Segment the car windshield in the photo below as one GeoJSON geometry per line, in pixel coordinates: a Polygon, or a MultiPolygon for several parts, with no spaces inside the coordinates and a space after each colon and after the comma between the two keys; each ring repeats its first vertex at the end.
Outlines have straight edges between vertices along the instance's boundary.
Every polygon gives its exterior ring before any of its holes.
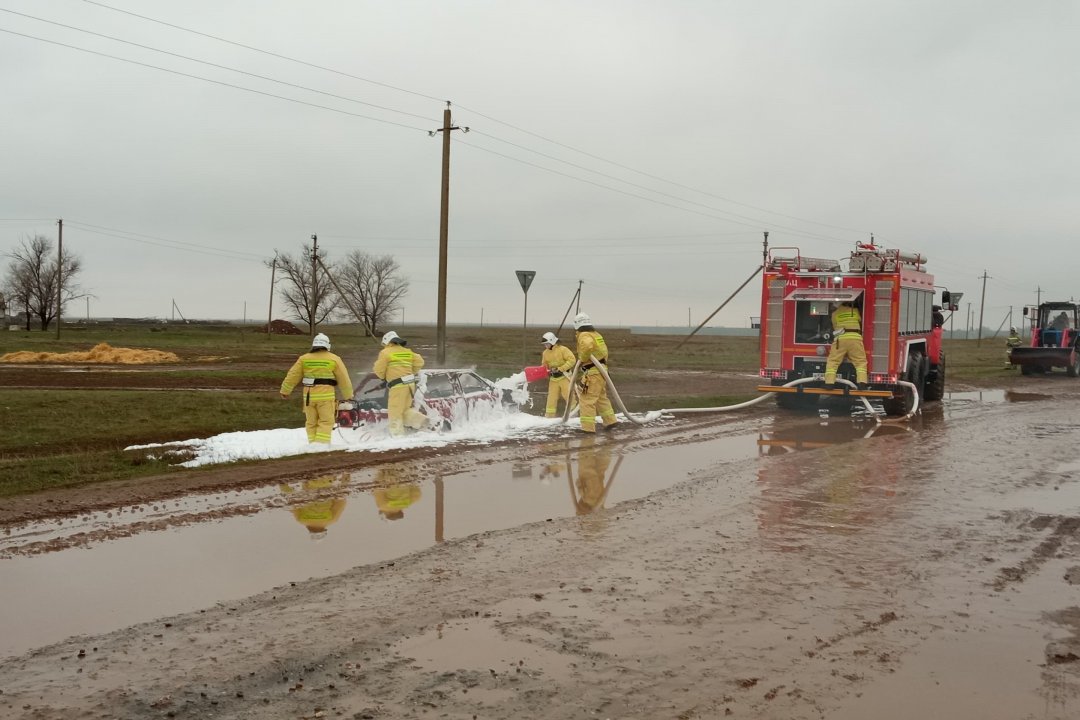
{"type": "Polygon", "coordinates": [[[426,376],[424,391],[424,396],[428,398],[440,398],[453,397],[456,393],[451,378],[448,374],[430,374],[426,376]]]}
{"type": "Polygon", "coordinates": [[[457,376],[463,394],[470,394],[490,391],[491,387],[489,383],[479,376],[471,372],[464,372],[457,376]]]}

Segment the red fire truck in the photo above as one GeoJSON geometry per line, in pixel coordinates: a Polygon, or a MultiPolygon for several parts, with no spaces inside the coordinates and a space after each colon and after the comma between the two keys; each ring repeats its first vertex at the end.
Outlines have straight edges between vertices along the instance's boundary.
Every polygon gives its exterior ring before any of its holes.
{"type": "MultiPolygon", "coordinates": [[[[760,338],[760,376],[771,382],[758,390],[775,392],[780,407],[802,408],[816,404],[822,395],[879,398],[887,415],[907,415],[913,408],[915,399],[912,390],[899,382],[908,381],[918,390],[920,402],[940,400],[944,396],[945,360],[941,342],[941,330],[934,321],[935,278],[925,271],[926,258],[920,254],[880,248],[872,244],[859,244],[842,267],[841,261],[803,256],[797,247],[773,248],[768,254],[763,277],[760,338]],[[825,363],[833,338],[831,311],[842,301],[852,302],[860,310],[870,383],[866,390],[857,390],[840,383],[829,389],[824,384],[825,363]],[[780,390],[780,386],[804,377],[818,380],[780,390]]],[[[847,360],[841,366],[837,376],[855,382],[855,370],[847,360]]],[[[941,306],[954,311],[960,298],[943,291],[941,306]]]]}

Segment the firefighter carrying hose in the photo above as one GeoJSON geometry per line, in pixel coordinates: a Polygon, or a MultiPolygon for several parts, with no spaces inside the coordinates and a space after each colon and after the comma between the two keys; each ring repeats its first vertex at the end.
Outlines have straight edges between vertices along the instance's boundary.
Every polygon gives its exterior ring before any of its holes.
{"type": "Polygon", "coordinates": [[[609,355],[607,346],[602,336],[596,332],[589,315],[585,313],[580,313],[575,316],[573,324],[576,331],[577,347],[577,358],[581,365],[580,421],[582,430],[589,433],[595,433],[596,414],[598,410],[605,429],[611,429],[618,424],[613,408],[608,398],[605,378],[594,364],[593,359],[606,365],[609,355]]]}
{"type": "Polygon", "coordinates": [[[834,339],[826,363],[824,379],[826,385],[831,386],[835,384],[838,368],[845,358],[849,359],[856,371],[857,382],[859,389],[865,389],[868,382],[868,373],[866,353],[861,332],[861,315],[857,307],[850,301],[842,301],[831,316],[834,335],[834,339]]]}
{"type": "Polygon", "coordinates": [[[541,337],[544,348],[541,361],[543,366],[547,368],[549,375],[548,391],[544,417],[552,418],[557,417],[557,409],[560,396],[565,404],[571,404],[570,382],[567,375],[572,369],[576,360],[574,353],[567,347],[559,343],[559,339],[551,332],[547,332],[541,337]]]}
{"type": "Polygon", "coordinates": [[[415,429],[423,427],[426,423],[426,418],[412,407],[417,378],[416,373],[425,366],[423,357],[405,346],[405,341],[393,331],[388,331],[382,338],[383,349],[374,364],[373,371],[375,375],[385,382],[388,389],[388,399],[387,404],[390,435],[399,436],[404,434],[406,424],[415,429]]]}
{"type": "Polygon", "coordinates": [[[337,405],[335,388],[339,388],[344,398],[353,398],[353,387],[348,372],[341,358],[330,351],[331,345],[327,335],[320,333],[313,338],[311,350],[299,357],[290,369],[280,387],[280,396],[286,400],[296,385],[302,383],[306,432],[309,443],[328,446],[331,441],[331,435],[334,425],[337,405]]]}

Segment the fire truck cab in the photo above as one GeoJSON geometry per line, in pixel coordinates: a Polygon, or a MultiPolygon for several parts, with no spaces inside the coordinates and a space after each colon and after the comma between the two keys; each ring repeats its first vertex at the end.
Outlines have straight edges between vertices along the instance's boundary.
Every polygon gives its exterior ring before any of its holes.
{"type": "MultiPolygon", "coordinates": [[[[821,395],[879,398],[888,415],[907,415],[914,406],[914,393],[899,381],[909,382],[916,387],[921,401],[938,401],[944,396],[945,362],[940,329],[934,321],[935,288],[933,276],[925,272],[925,256],[861,243],[852,251],[844,269],[840,260],[805,257],[796,247],[772,248],[765,262],[761,303],[760,376],[771,383],[758,389],[775,393],[780,407],[804,407],[816,405],[821,395]],[[825,363],[834,338],[831,315],[840,302],[848,301],[859,309],[868,365],[868,388],[857,391],[842,383],[827,388],[824,383],[825,363]],[[818,380],[777,391],[778,387],[802,377],[818,380]]],[[[837,375],[854,383],[856,378],[853,366],[845,360],[837,375]]],[[[950,306],[946,294],[941,304],[950,306]]]]}

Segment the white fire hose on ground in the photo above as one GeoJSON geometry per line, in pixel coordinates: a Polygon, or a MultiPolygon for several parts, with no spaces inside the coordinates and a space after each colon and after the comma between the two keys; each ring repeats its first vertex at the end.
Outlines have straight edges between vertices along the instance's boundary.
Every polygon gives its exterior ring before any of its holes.
{"type": "MultiPolygon", "coordinates": [[[[759,397],[748,401],[727,406],[700,408],[684,408],[662,409],[660,413],[679,414],[721,412],[742,409],[761,403],[776,393],[768,392],[759,397]]],[[[646,421],[635,416],[627,409],[620,396],[603,363],[591,356],[594,367],[598,368],[605,379],[606,385],[617,408],[632,422],[642,426],[646,421]]],[[[915,384],[905,381],[899,381],[898,384],[910,388],[914,398],[912,409],[902,417],[883,419],[881,415],[875,412],[866,397],[859,397],[867,412],[879,422],[903,422],[909,420],[918,410],[920,403],[919,394],[915,384]]],[[[781,387],[793,387],[798,385],[816,381],[817,378],[808,377],[796,379],[785,384],[781,387]]],[[[580,367],[580,361],[575,366],[570,379],[571,387],[576,391],[576,381],[580,367]]],[[[567,422],[571,413],[570,405],[568,402],[561,421],[567,422]]],[[[853,388],[858,388],[856,384],[843,378],[837,378],[838,382],[853,388]]]]}

